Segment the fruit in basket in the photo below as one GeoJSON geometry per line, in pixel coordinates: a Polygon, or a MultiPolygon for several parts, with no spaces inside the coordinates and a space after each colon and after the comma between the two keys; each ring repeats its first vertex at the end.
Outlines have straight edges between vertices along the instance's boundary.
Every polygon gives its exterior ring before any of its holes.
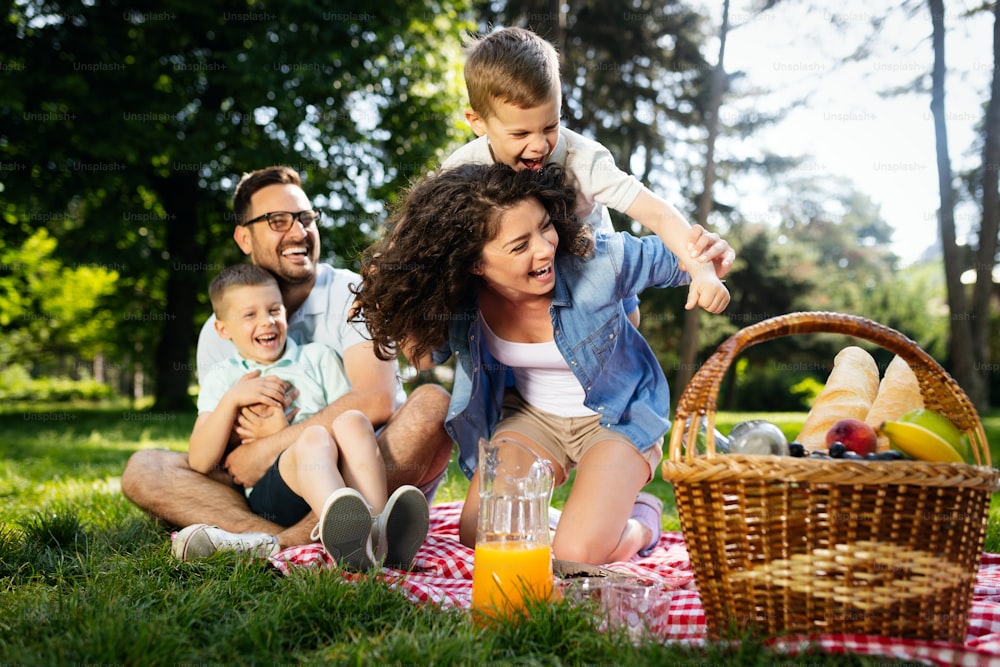
{"type": "Polygon", "coordinates": [[[934,410],[922,408],[909,411],[901,416],[898,420],[920,425],[932,431],[944,439],[955,448],[966,461],[971,460],[968,442],[952,421],[934,410]]]}
{"type": "Polygon", "coordinates": [[[830,458],[843,459],[848,450],[843,442],[832,442],[827,451],[830,458]]]}
{"type": "Polygon", "coordinates": [[[914,459],[939,462],[962,463],[968,459],[969,452],[961,433],[953,423],[942,415],[926,408],[907,412],[897,420],[884,422],[879,430],[888,437],[892,448],[914,459]]]}
{"type": "Polygon", "coordinates": [[[875,429],[865,422],[854,418],[837,420],[829,429],[826,434],[826,444],[828,448],[835,443],[843,443],[847,450],[855,453],[862,457],[875,451],[877,447],[877,435],[875,429]]]}
{"type": "Polygon", "coordinates": [[[757,455],[789,455],[788,441],[781,429],[771,422],[764,420],[748,420],[736,424],[730,432],[729,439],[730,453],[734,454],[757,455]]]}

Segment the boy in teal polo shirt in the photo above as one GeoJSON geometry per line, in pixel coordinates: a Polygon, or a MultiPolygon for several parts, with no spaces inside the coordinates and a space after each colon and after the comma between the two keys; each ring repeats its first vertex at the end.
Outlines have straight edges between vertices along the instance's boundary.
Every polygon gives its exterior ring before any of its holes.
{"type": "MultiPolygon", "coordinates": [[[[342,566],[358,570],[370,569],[380,557],[394,567],[408,567],[427,533],[428,513],[426,498],[416,487],[402,486],[387,500],[385,469],[372,425],[362,412],[354,410],[343,413],[327,428],[312,426],[278,457],[263,478],[246,492],[251,510],[281,526],[291,526],[312,511],[320,518],[313,535],[342,566]]],[[[341,359],[330,347],[316,343],[298,345],[286,337],[287,321],[279,287],[273,275],[257,265],[243,264],[224,268],[210,286],[210,296],[216,317],[215,327],[221,337],[232,340],[240,354],[210,369],[204,378],[198,401],[199,414],[189,441],[189,465],[204,474],[217,468],[231,446],[232,427],[241,408],[259,404],[283,410],[285,394],[293,388],[298,392],[291,415],[295,421],[306,419],[349,390],[341,359]]],[[[174,551],[182,550],[203,533],[217,528],[196,524],[180,531],[174,541],[174,551]]],[[[263,540],[261,551],[268,555],[277,550],[277,541],[263,540]]]]}

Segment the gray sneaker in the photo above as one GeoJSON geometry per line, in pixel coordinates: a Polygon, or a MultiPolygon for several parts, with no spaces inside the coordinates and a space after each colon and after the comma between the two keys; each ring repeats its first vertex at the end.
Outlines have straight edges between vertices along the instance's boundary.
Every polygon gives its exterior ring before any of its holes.
{"type": "Polygon", "coordinates": [[[334,558],[341,567],[358,571],[365,571],[373,568],[375,559],[372,549],[372,517],[369,506],[358,491],[348,488],[343,488],[336,491],[327,499],[318,524],[312,532],[312,539],[319,539],[330,556],[334,558]]]}
{"type": "Polygon", "coordinates": [[[376,559],[381,560],[385,566],[400,569],[410,569],[413,559],[426,537],[429,525],[429,510],[426,496],[415,486],[404,485],[397,489],[389,498],[383,512],[375,517],[372,533],[376,559]]]}
{"type": "Polygon", "coordinates": [[[205,524],[194,524],[184,528],[174,536],[171,547],[172,555],[182,561],[204,558],[220,551],[229,551],[248,554],[266,559],[280,550],[276,536],[264,533],[235,533],[224,530],[218,527],[205,524]]]}

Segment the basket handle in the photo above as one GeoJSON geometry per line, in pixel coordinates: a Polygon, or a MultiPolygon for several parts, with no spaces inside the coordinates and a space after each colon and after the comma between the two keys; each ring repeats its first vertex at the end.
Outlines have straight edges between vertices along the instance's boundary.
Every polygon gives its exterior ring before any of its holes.
{"type": "MultiPolygon", "coordinates": [[[[678,402],[668,451],[671,460],[680,460],[681,446],[688,419],[695,415],[707,417],[706,456],[714,456],[714,429],[717,396],[723,377],[738,354],[755,344],[786,336],[813,333],[837,333],[868,340],[898,355],[908,363],[918,380],[926,407],[946,413],[959,429],[967,434],[978,465],[990,465],[990,455],[983,427],[974,406],[962,389],[937,361],[923,350],[911,339],[891,328],[858,316],[841,313],[816,311],[791,313],[770,318],[741,329],[724,341],[699,369],[686,387],[678,402]]],[[[694,447],[687,447],[686,458],[693,459],[696,453],[694,447]]]]}

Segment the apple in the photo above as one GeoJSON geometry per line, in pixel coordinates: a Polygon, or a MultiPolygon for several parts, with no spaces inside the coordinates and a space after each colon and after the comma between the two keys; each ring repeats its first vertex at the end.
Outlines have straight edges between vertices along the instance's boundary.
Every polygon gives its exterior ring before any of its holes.
{"type": "Polygon", "coordinates": [[[828,447],[836,442],[842,443],[848,450],[862,456],[875,452],[877,448],[877,434],[872,426],[858,419],[848,418],[835,422],[826,433],[826,443],[828,447]]]}

